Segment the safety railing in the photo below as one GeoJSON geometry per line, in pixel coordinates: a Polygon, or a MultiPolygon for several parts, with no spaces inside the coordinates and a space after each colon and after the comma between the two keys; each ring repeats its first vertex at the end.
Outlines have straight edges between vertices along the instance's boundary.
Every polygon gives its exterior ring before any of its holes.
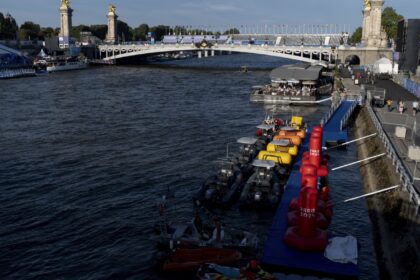
{"type": "Polygon", "coordinates": [[[341,100],[337,103],[332,105],[330,109],[324,116],[321,120],[320,123],[322,127],[329,121],[334,113],[339,107],[343,101],[344,100],[341,100]]]}
{"type": "Polygon", "coordinates": [[[397,152],[394,146],[386,133],[383,128],[377,116],[369,103],[366,105],[370,116],[378,132],[378,134],[381,139],[383,143],[387,153],[391,160],[393,165],[395,168],[396,172],[400,177],[400,181],[404,189],[409,194],[410,200],[414,202],[416,206],[420,206],[420,195],[417,191],[414,186],[414,181],[407,168],[402,161],[397,152]]]}
{"type": "Polygon", "coordinates": [[[353,113],[355,109],[358,104],[356,101],[352,101],[352,105],[351,106],[344,116],[340,122],[340,130],[342,131],[347,125],[348,121],[350,117],[353,113]]]}

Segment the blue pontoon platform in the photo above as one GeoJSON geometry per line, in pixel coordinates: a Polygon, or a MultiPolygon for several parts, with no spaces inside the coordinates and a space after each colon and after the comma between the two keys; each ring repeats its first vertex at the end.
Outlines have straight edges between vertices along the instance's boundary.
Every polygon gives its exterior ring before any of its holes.
{"type": "Polygon", "coordinates": [[[354,107],[355,107],[356,103],[355,101],[343,101],[340,105],[335,111],[331,117],[325,125],[324,128],[323,146],[331,142],[335,143],[346,142],[348,141],[348,135],[347,130],[343,127],[348,118],[353,111],[354,107]]]}
{"type": "MultiPolygon", "coordinates": [[[[342,278],[358,278],[359,274],[359,270],[357,265],[350,263],[344,264],[331,261],[324,256],[324,252],[304,252],[289,247],[283,242],[283,238],[288,228],[287,219],[289,205],[292,199],[299,196],[301,176],[299,169],[301,165],[302,156],[304,151],[308,150],[308,144],[310,135],[308,134],[302,145],[299,154],[294,165],[285,190],[269,231],[263,252],[261,262],[270,267],[275,271],[286,271],[301,274],[307,274],[324,276],[342,278]]],[[[324,127],[324,141],[332,138],[347,141],[347,131],[341,129],[340,123],[350,109],[354,106],[352,102],[345,101],[339,107],[324,127]]]]}

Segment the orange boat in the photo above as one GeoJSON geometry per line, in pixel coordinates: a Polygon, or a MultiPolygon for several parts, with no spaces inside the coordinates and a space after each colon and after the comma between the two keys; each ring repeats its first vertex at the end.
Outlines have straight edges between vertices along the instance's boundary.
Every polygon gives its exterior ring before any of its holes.
{"type": "Polygon", "coordinates": [[[305,129],[299,129],[292,127],[283,127],[285,128],[280,128],[278,135],[283,136],[298,136],[303,139],[305,138],[306,134],[305,129]]]}
{"type": "Polygon", "coordinates": [[[221,265],[227,265],[234,264],[241,260],[242,255],[238,250],[220,248],[204,247],[206,248],[188,249],[183,249],[185,248],[178,249],[170,255],[168,259],[163,265],[163,270],[166,272],[185,272],[197,270],[200,266],[206,263],[215,263],[221,265]]]}
{"type": "Polygon", "coordinates": [[[273,140],[279,140],[286,139],[290,141],[293,145],[299,146],[301,144],[302,140],[302,138],[296,135],[277,135],[273,137],[273,140]]]}

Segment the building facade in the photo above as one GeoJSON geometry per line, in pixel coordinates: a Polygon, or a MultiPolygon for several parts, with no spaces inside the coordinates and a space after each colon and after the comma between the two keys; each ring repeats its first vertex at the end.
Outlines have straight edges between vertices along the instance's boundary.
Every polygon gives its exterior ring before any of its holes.
{"type": "Polygon", "coordinates": [[[416,73],[416,71],[420,71],[419,67],[420,65],[420,19],[407,19],[405,20],[401,20],[398,24],[398,33],[396,43],[396,51],[399,52],[399,69],[404,71],[408,71],[412,73],[416,73]]]}

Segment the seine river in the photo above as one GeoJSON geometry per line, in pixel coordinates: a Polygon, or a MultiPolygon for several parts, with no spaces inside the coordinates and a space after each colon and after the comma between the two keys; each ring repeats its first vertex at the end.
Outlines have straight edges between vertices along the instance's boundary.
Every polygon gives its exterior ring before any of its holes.
{"type": "MultiPolygon", "coordinates": [[[[286,107],[266,107],[248,102],[252,86],[269,82],[269,70],[286,62],[279,59],[247,55],[233,55],[182,62],[178,65],[191,67],[107,67],[21,79],[0,81],[0,279],[154,279],[158,277],[153,269],[155,246],[150,240],[154,225],[159,216],[155,204],[158,198],[171,190],[172,218],[186,221],[192,218],[192,197],[206,177],[216,172],[217,160],[226,155],[226,143],[243,136],[252,136],[267,112],[285,118],[290,118],[291,114],[301,114],[309,123],[316,124],[328,109],[328,105],[310,108],[286,107]],[[247,73],[239,73],[240,65],[258,68],[247,73]]],[[[347,204],[337,204],[331,231],[356,235],[361,246],[359,262],[363,279],[378,279],[369,221],[365,201],[360,200],[347,204]]],[[[234,206],[231,210],[219,213],[225,224],[259,233],[262,245],[274,213],[242,213],[234,206]]],[[[335,203],[363,193],[358,167],[353,167],[339,172],[329,179],[335,203]]],[[[346,151],[332,151],[331,167],[355,160],[356,152],[354,145],[346,151]]],[[[238,147],[230,144],[230,153],[236,152],[238,147]]]]}

